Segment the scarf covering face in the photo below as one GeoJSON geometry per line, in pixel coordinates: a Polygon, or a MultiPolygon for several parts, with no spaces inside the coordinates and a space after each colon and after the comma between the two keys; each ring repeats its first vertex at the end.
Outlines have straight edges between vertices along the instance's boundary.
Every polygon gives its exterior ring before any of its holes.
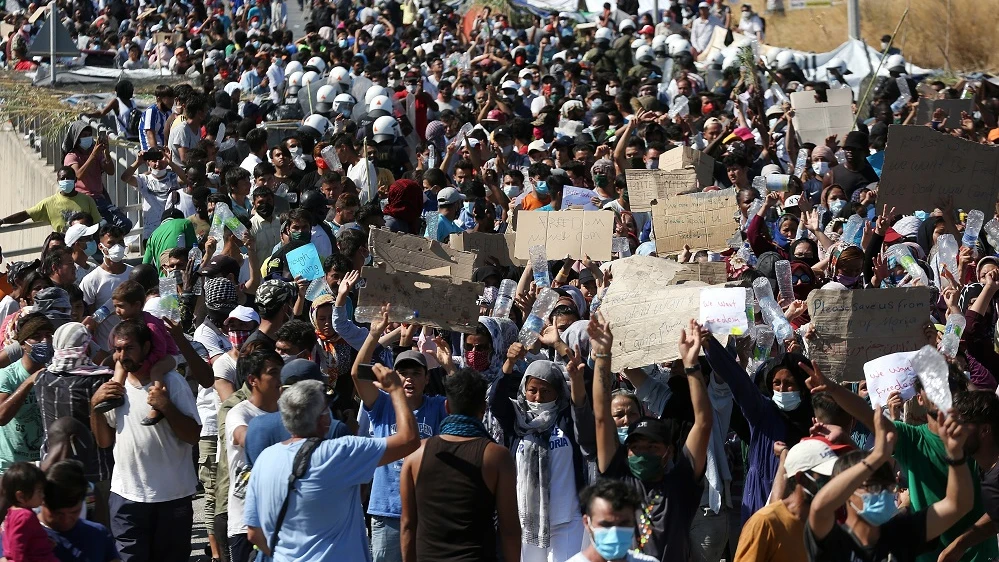
{"type": "Polygon", "coordinates": [[[423,189],[414,180],[400,179],[391,184],[388,194],[388,201],[386,206],[383,210],[384,214],[395,218],[408,225],[411,233],[418,233],[420,229],[420,221],[423,204],[423,189]]]}
{"type": "MultiPolygon", "coordinates": [[[[507,318],[497,318],[485,316],[481,316],[477,319],[481,325],[486,328],[490,335],[492,350],[490,357],[490,364],[487,370],[479,372],[492,388],[494,382],[503,377],[502,366],[505,361],[508,349],[518,338],[518,329],[515,323],[507,318]]],[[[464,361],[465,353],[465,340],[463,336],[460,340],[460,360],[463,366],[467,366],[464,361]]]]}
{"type": "Polygon", "coordinates": [[[550,547],[550,494],[551,476],[549,442],[551,431],[561,413],[569,407],[570,400],[565,371],[561,366],[546,360],[537,360],[529,365],[521,381],[517,400],[512,400],[516,417],[514,431],[522,438],[523,448],[516,456],[518,504],[522,529],[522,540],[526,543],[542,548],[550,547]],[[556,407],[547,411],[533,412],[528,408],[526,397],[526,385],[530,377],[548,382],[557,392],[556,407]]]}
{"type": "Polygon", "coordinates": [[[89,331],[82,323],[70,322],[61,326],[55,331],[53,338],[54,356],[47,370],[51,372],[64,372],[76,375],[109,375],[113,373],[111,369],[95,365],[91,360],[88,353],[89,345],[91,338],[89,331]]]}

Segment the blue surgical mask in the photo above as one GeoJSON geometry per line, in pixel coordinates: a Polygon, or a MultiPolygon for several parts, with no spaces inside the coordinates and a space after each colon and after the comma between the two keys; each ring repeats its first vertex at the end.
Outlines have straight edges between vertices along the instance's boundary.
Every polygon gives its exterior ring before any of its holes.
{"type": "Polygon", "coordinates": [[[831,212],[834,216],[838,216],[845,207],[847,203],[846,200],[840,199],[829,202],[829,207],[831,212]]]}
{"type": "Polygon", "coordinates": [[[629,426],[620,427],[616,428],[618,436],[620,443],[624,444],[627,438],[629,430],[629,426]]]}
{"type": "Polygon", "coordinates": [[[634,527],[611,527],[609,528],[597,528],[591,529],[594,547],[600,556],[607,560],[617,560],[625,557],[631,547],[634,537],[634,527]]]}
{"type": "Polygon", "coordinates": [[[877,526],[883,525],[892,519],[898,512],[898,507],[896,503],[896,495],[894,491],[889,490],[885,490],[879,493],[863,493],[859,494],[863,502],[863,508],[856,513],[872,525],[877,526]]]}
{"type": "Polygon", "coordinates": [[[32,345],[29,354],[30,359],[37,364],[43,365],[47,364],[52,358],[54,353],[54,349],[51,343],[47,341],[43,341],[32,345]]]}
{"type": "Polygon", "coordinates": [[[536,183],[535,190],[536,194],[539,196],[545,197],[549,196],[549,190],[546,181],[541,181],[536,183]]]}
{"type": "Polygon", "coordinates": [[[792,411],[798,408],[801,403],[801,399],[800,392],[796,391],[786,392],[782,392],[774,391],[772,399],[775,404],[783,411],[792,411]]]}
{"type": "Polygon", "coordinates": [[[84,250],[85,254],[89,256],[92,256],[97,253],[98,249],[98,245],[95,241],[91,240],[91,241],[87,242],[86,246],[84,250]]]}
{"type": "Polygon", "coordinates": [[[70,194],[75,190],[75,186],[76,180],[66,179],[64,180],[58,180],[58,186],[60,191],[65,194],[70,194]]]}
{"type": "Polygon", "coordinates": [[[521,80],[521,88],[526,89],[530,89],[530,88],[533,82],[529,79],[526,78],[521,80]]]}
{"type": "Polygon", "coordinates": [[[86,150],[90,149],[93,145],[94,141],[93,137],[83,137],[79,139],[79,143],[80,147],[86,150]]]}

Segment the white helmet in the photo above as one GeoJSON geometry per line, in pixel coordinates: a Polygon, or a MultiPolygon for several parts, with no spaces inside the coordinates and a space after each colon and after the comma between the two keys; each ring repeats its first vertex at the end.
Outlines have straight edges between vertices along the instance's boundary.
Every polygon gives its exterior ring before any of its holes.
{"type": "Polygon", "coordinates": [[[329,112],[332,106],[332,101],[338,93],[335,86],[329,85],[323,85],[318,90],[316,94],[316,111],[319,113],[325,113],[329,112]]]}
{"type": "Polygon", "coordinates": [[[716,51],[707,60],[708,66],[713,66],[722,67],[725,59],[724,54],[720,51],[716,51]]]}
{"type": "Polygon", "coordinates": [[[321,138],[326,136],[333,128],[329,120],[324,116],[316,114],[313,114],[304,119],[303,126],[314,128],[319,133],[321,138]]]}
{"type": "Polygon", "coordinates": [[[319,79],[320,79],[320,75],[314,71],[309,71],[304,73],[302,80],[302,86],[304,87],[319,79]]]}
{"type": "Polygon", "coordinates": [[[341,88],[341,91],[349,91],[352,85],[353,80],[347,69],[341,66],[336,66],[330,72],[327,81],[330,84],[340,84],[341,88]]]}
{"type": "Polygon", "coordinates": [[[629,28],[633,30],[636,28],[635,22],[630,19],[625,19],[620,22],[618,28],[619,32],[623,33],[627,29],[629,28]]]}
{"type": "Polygon", "coordinates": [[[794,59],[794,55],[790,50],[785,50],[777,54],[776,59],[776,64],[778,69],[783,69],[787,68],[796,61],[794,59]]]}
{"type": "Polygon", "coordinates": [[[401,131],[397,121],[394,117],[388,116],[382,116],[375,120],[372,127],[373,139],[376,143],[389,141],[390,142],[401,136],[401,131]]]}
{"type": "Polygon", "coordinates": [[[772,67],[775,65],[777,57],[784,51],[784,49],[772,48],[768,49],[765,55],[766,62],[768,67],[772,67]]]}
{"type": "Polygon", "coordinates": [[[341,113],[348,116],[350,115],[353,108],[357,101],[349,94],[345,93],[341,93],[334,98],[332,104],[332,110],[337,113],[341,113]]]}
{"type": "Polygon", "coordinates": [[[654,54],[651,46],[647,45],[643,45],[637,49],[636,55],[635,57],[638,62],[650,62],[654,60],[654,54]]]}
{"type": "Polygon", "coordinates": [[[298,72],[291,73],[288,78],[288,87],[290,91],[293,87],[297,91],[302,85],[304,73],[301,71],[296,71],[298,72]]]}
{"type": "Polygon", "coordinates": [[[721,64],[723,70],[730,68],[738,68],[740,65],[737,55],[733,54],[724,57],[721,64]]]}
{"type": "Polygon", "coordinates": [[[674,34],[667,35],[665,40],[668,46],[675,42],[679,40],[683,40],[684,38],[682,35],[674,33],[674,34]]]}
{"type": "Polygon", "coordinates": [[[368,89],[365,93],[365,97],[364,101],[366,106],[370,105],[371,101],[375,98],[379,96],[384,96],[388,97],[391,93],[385,87],[374,85],[368,89]]]}
{"type": "Polygon", "coordinates": [[[321,58],[316,56],[311,58],[307,61],[306,66],[310,66],[317,69],[317,71],[321,74],[325,71],[326,67],[326,63],[321,58]]]}
{"type": "Polygon", "coordinates": [[[610,42],[613,38],[613,33],[611,29],[606,27],[600,27],[595,34],[595,41],[605,41],[610,42]]]}
{"type": "Polygon", "coordinates": [[[667,37],[663,35],[656,35],[652,41],[652,48],[655,53],[665,55],[667,52],[667,37]]]}
{"type": "Polygon", "coordinates": [[[674,41],[668,45],[668,52],[670,56],[674,56],[683,52],[688,52],[691,50],[691,46],[690,42],[685,39],[680,39],[674,41]]]}
{"type": "Polygon", "coordinates": [[[886,60],[884,65],[887,69],[891,70],[896,68],[900,68],[904,69],[905,65],[904,58],[899,54],[894,54],[889,56],[886,60]]]}
{"type": "Polygon", "coordinates": [[[380,95],[373,98],[367,105],[368,113],[377,110],[383,110],[391,113],[393,107],[390,98],[384,95],[380,95]]]}
{"type": "Polygon", "coordinates": [[[642,46],[647,44],[644,38],[636,38],[631,44],[631,48],[632,50],[636,50],[642,46]]]}
{"type": "Polygon", "coordinates": [[[288,75],[298,72],[304,72],[303,66],[300,62],[296,61],[291,61],[293,62],[288,63],[285,69],[285,73],[288,75]]]}

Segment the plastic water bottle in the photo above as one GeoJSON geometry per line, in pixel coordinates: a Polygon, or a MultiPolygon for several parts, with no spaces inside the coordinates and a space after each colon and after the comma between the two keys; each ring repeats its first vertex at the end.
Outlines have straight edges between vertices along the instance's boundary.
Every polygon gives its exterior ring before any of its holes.
{"type": "Polygon", "coordinates": [[[756,190],[762,195],[765,195],[767,188],[766,176],[755,176],[752,181],[752,187],[756,190]]]}
{"type": "Polygon", "coordinates": [[[787,174],[771,174],[766,176],[765,183],[767,191],[783,192],[787,191],[790,181],[790,176],[787,174]]]}
{"type": "Polygon", "coordinates": [[[977,244],[978,238],[984,222],[984,213],[976,208],[968,212],[962,243],[963,247],[968,247],[974,250],[977,244]]]}
{"type": "Polygon", "coordinates": [[[926,345],[916,353],[910,361],[911,366],[919,378],[930,400],[937,406],[938,410],[946,412],[952,408],[952,397],[948,380],[949,367],[943,355],[930,345],[926,345]]]}
{"type": "Polygon", "coordinates": [[[896,99],[891,105],[891,109],[892,113],[901,113],[902,111],[909,102],[911,98],[907,96],[903,95],[896,99]]]}
{"type": "Polygon", "coordinates": [[[687,97],[683,96],[679,96],[674,99],[668,112],[668,118],[672,120],[678,116],[683,118],[689,115],[689,102],[687,97]]]}
{"type": "Polygon", "coordinates": [[[781,89],[779,85],[773,84],[770,88],[770,90],[776,103],[779,104],[790,103],[789,99],[785,92],[781,89]]]}
{"type": "Polygon", "coordinates": [[[895,244],[889,248],[887,254],[889,258],[894,258],[896,262],[902,266],[913,280],[919,279],[923,286],[929,286],[928,280],[925,272],[917,263],[906,246],[899,244],[895,244]]]}
{"type": "Polygon", "coordinates": [[[437,151],[435,145],[429,144],[428,148],[427,165],[427,169],[433,169],[438,166],[437,157],[437,151]]]}
{"type": "Polygon", "coordinates": [[[900,96],[910,99],[912,97],[907,78],[903,76],[896,77],[896,83],[900,92],[900,96]]]}
{"type": "Polygon", "coordinates": [[[772,288],[767,278],[763,277],[756,278],[752,284],[755,297],[758,302],[761,301],[765,298],[775,299],[772,288]]]}
{"type": "Polygon", "coordinates": [[[508,318],[512,308],[517,287],[517,282],[510,279],[503,279],[500,284],[498,292],[495,301],[491,316],[498,318],[508,318]]]}
{"type": "Polygon", "coordinates": [[[188,261],[194,264],[193,267],[193,271],[200,271],[200,264],[203,258],[203,254],[198,246],[194,246],[189,250],[188,257],[188,261]]]}
{"type": "Polygon", "coordinates": [[[608,291],[609,287],[605,287],[595,295],[591,302],[590,309],[590,316],[594,315],[598,311],[604,297],[608,291]]]}
{"type": "MultiPolygon", "coordinates": [[[[355,319],[360,323],[369,323],[378,318],[381,312],[381,306],[360,306],[355,309],[355,319]]],[[[392,305],[391,312],[391,316],[398,318],[400,314],[406,322],[417,320],[419,316],[418,311],[394,305],[392,305]]]]}
{"type": "Polygon", "coordinates": [[[762,198],[757,198],[752,202],[750,207],[747,213],[746,221],[742,228],[744,232],[748,228],[749,224],[763,206],[763,202],[762,198]]]}
{"type": "Polygon", "coordinates": [[[756,318],[755,307],[758,304],[754,292],[752,288],[745,288],[746,292],[746,313],[749,326],[751,331],[756,328],[755,323],[756,318]]]}
{"type": "Polygon", "coordinates": [[[758,261],[758,259],[748,242],[744,242],[741,248],[737,252],[737,256],[741,258],[751,267],[755,267],[758,261]]]}
{"type": "Polygon", "coordinates": [[[947,316],[945,330],[939,345],[939,351],[950,359],[955,357],[966,326],[966,317],[962,314],[951,314],[947,316]]]}
{"type": "Polygon", "coordinates": [[[174,277],[165,277],[159,279],[159,308],[162,313],[162,317],[169,318],[176,322],[181,321],[179,297],[177,291],[177,285],[174,277]]]}
{"type": "Polygon", "coordinates": [[[551,281],[545,246],[541,245],[536,245],[529,248],[530,261],[532,268],[534,280],[537,287],[551,287],[551,281]]]}
{"type": "Polygon", "coordinates": [[[518,335],[518,340],[528,348],[532,347],[539,337],[548,316],[554,308],[558,299],[558,293],[553,289],[546,287],[539,294],[530,313],[518,335]]]}
{"type": "Polygon", "coordinates": [[[305,296],[306,300],[314,301],[324,294],[332,294],[324,276],[316,278],[312,281],[307,289],[305,296]]]}
{"type": "Polygon", "coordinates": [[[98,324],[102,323],[110,316],[114,313],[114,308],[112,298],[107,301],[91,315],[92,319],[98,324]]]}
{"type": "Polygon", "coordinates": [[[426,212],[425,218],[425,222],[427,226],[425,237],[432,240],[436,240],[439,224],[439,212],[435,211],[426,212]]]}
{"type": "Polygon", "coordinates": [[[808,164],[808,154],[807,149],[799,149],[794,166],[794,171],[796,175],[800,175],[805,169],[808,164]]]}
{"type": "Polygon", "coordinates": [[[339,159],[333,146],[329,145],[321,151],[321,156],[330,170],[336,171],[340,171],[343,169],[342,164],[339,159]]]}
{"type": "Polygon", "coordinates": [[[747,366],[747,372],[752,376],[760,366],[768,360],[775,338],[773,330],[768,326],[763,325],[755,327],[755,342],[751,354],[750,360],[747,366]]]}
{"type": "Polygon", "coordinates": [[[957,261],[958,253],[958,246],[953,234],[943,234],[938,237],[937,243],[938,253],[938,258],[941,266],[946,268],[952,276],[959,277],[957,261]]]}
{"type": "Polygon", "coordinates": [[[990,246],[994,249],[999,249],[999,219],[993,218],[983,227],[986,234],[986,238],[990,246]]]}
{"type": "Polygon", "coordinates": [[[775,263],[775,270],[779,289],[780,299],[781,302],[789,302],[794,300],[792,273],[790,262],[787,260],[780,260],[775,263]]]}
{"type": "Polygon", "coordinates": [[[835,153],[835,157],[838,163],[842,165],[846,163],[846,155],[844,149],[840,149],[835,153]]]}
{"type": "Polygon", "coordinates": [[[760,300],[760,306],[765,321],[771,327],[778,342],[782,343],[793,337],[794,333],[792,326],[785,317],[780,307],[772,297],[766,297],[760,300]]]}
{"type": "Polygon", "coordinates": [[[859,246],[863,235],[863,228],[865,224],[865,219],[855,214],[849,218],[847,223],[844,225],[841,240],[846,244],[852,246],[859,246]]]}
{"type": "Polygon", "coordinates": [[[293,161],[296,168],[300,170],[304,170],[307,166],[307,163],[302,155],[298,155],[293,157],[293,161]]]}

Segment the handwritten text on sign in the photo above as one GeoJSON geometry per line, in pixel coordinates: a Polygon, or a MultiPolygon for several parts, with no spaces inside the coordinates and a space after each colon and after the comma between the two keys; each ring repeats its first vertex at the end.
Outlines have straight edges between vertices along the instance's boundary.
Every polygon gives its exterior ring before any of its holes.
{"type": "Polygon", "coordinates": [[[748,322],[746,314],[746,290],[742,288],[703,288],[700,292],[700,310],[699,321],[703,327],[713,333],[738,335],[746,333],[748,329],[748,322]]]}
{"type": "Polygon", "coordinates": [[[915,396],[915,382],[917,378],[915,372],[910,365],[910,361],[917,352],[902,352],[880,357],[864,364],[864,373],[868,386],[868,391],[872,405],[876,407],[886,405],[888,397],[893,391],[898,391],[902,400],[908,400],[915,396]]]}
{"type": "Polygon", "coordinates": [[[858,381],[862,376],[864,363],[894,353],[917,350],[926,343],[923,328],[930,312],[930,290],[924,287],[879,289],[875,291],[827,290],[812,291],[808,297],[808,311],[817,336],[810,340],[811,353],[826,374],[836,381],[858,381]]]}
{"type": "Polygon", "coordinates": [[[323,267],[316,248],[312,242],[287,253],[286,257],[289,270],[294,278],[301,277],[310,281],[322,276],[324,273],[323,267]]]}
{"type": "Polygon", "coordinates": [[[529,260],[529,247],[536,245],[545,245],[547,254],[552,259],[563,259],[566,255],[579,260],[588,255],[594,261],[609,261],[611,257],[611,247],[614,216],[613,211],[574,211],[534,211],[518,213],[515,257],[529,260]]]}
{"type": "Polygon", "coordinates": [[[657,251],[660,255],[683,250],[686,243],[693,250],[716,250],[728,247],[728,240],[737,228],[733,217],[736,209],[736,192],[735,187],[719,191],[675,196],[656,203],[652,209],[657,251]]]}
{"type": "Polygon", "coordinates": [[[698,188],[697,170],[691,169],[680,169],[669,171],[662,169],[655,170],[639,169],[630,169],[625,172],[631,210],[635,212],[646,212],[651,210],[651,201],[662,201],[675,195],[696,192],[698,188]]]}

